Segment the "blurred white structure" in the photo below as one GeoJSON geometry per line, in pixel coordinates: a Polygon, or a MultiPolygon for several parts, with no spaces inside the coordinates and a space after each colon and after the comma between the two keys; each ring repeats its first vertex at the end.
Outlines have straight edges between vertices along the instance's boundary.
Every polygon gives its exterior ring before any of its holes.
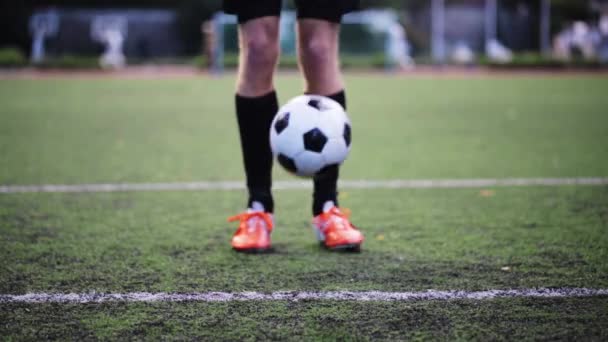
{"type": "Polygon", "coordinates": [[[446,49],[445,26],[445,0],[431,0],[431,53],[434,62],[440,64],[444,63],[446,58],[446,49]]]}
{"type": "Polygon", "coordinates": [[[402,25],[397,22],[393,22],[388,31],[387,47],[386,48],[387,58],[397,67],[402,70],[409,70],[414,68],[415,64],[411,56],[411,48],[407,38],[405,30],[402,25]]]}
{"type": "Polygon", "coordinates": [[[379,33],[385,35],[385,39],[384,50],[386,57],[385,63],[387,67],[392,68],[396,67],[402,70],[407,70],[414,67],[414,62],[411,56],[411,47],[407,38],[406,32],[404,28],[399,22],[398,14],[391,10],[369,10],[347,14],[342,21],[345,23],[358,23],[367,24],[373,32],[379,33]]]}
{"type": "MultiPolygon", "coordinates": [[[[450,59],[455,62],[461,64],[469,64],[474,62],[475,56],[473,47],[468,43],[462,40],[455,42],[446,40],[446,4],[445,0],[432,0],[430,3],[431,19],[431,52],[434,62],[440,64],[444,63],[449,52],[450,59]]],[[[498,18],[498,0],[485,0],[483,11],[484,11],[484,42],[485,40],[484,49],[486,54],[490,60],[505,63],[511,61],[513,55],[511,51],[499,41],[497,36],[498,18]]]]}
{"type": "Polygon", "coordinates": [[[593,33],[588,24],[579,20],[578,22],[575,22],[572,28],[571,42],[571,46],[580,49],[580,50],[585,58],[590,59],[594,57],[595,55],[594,40],[593,33]]]}
{"type": "Polygon", "coordinates": [[[451,59],[454,63],[464,65],[469,65],[475,63],[475,54],[472,48],[464,42],[460,41],[455,44],[451,52],[451,59]]]}
{"type": "Polygon", "coordinates": [[[600,61],[605,63],[608,62],[608,13],[604,13],[601,17],[599,21],[599,30],[598,57],[600,61]]]}
{"type": "Polygon", "coordinates": [[[51,10],[33,15],[30,19],[29,24],[30,31],[33,37],[32,44],[31,61],[34,63],[38,63],[44,60],[45,56],[45,51],[44,42],[46,38],[56,35],[59,29],[59,18],[56,12],[51,10]]]}
{"type": "Polygon", "coordinates": [[[602,36],[608,36],[608,13],[606,14],[605,14],[600,18],[599,25],[599,30],[602,36]]]}
{"type": "Polygon", "coordinates": [[[488,41],[487,40],[485,48],[487,57],[492,61],[502,63],[507,63],[513,60],[513,54],[511,50],[502,45],[497,39],[492,39],[488,41]]]}
{"type": "Polygon", "coordinates": [[[127,22],[126,17],[109,15],[103,15],[95,18],[91,24],[91,35],[92,39],[101,43],[104,44],[106,49],[100,58],[100,65],[104,68],[121,68],[125,66],[126,60],[123,50],[123,44],[127,34],[127,22]]]}
{"type": "Polygon", "coordinates": [[[512,51],[506,47],[498,40],[497,36],[498,14],[498,7],[497,0],[486,0],[485,9],[485,52],[487,57],[492,61],[502,63],[507,63],[511,61],[513,57],[512,51]]]}
{"type": "Polygon", "coordinates": [[[588,60],[597,57],[596,48],[600,43],[601,39],[601,31],[591,27],[586,23],[581,21],[577,21],[572,25],[559,33],[554,39],[554,54],[557,58],[566,59],[571,59],[574,51],[580,52],[583,57],[588,60]]]}

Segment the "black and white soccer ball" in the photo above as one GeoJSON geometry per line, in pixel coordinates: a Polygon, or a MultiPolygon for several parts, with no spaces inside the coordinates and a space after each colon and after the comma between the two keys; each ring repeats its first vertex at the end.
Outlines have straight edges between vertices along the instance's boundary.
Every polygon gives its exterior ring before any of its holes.
{"type": "Polygon", "coordinates": [[[337,102],[327,97],[316,95],[302,95],[291,100],[281,108],[272,122],[270,132],[270,141],[272,150],[279,163],[288,171],[299,176],[310,177],[322,172],[329,167],[343,163],[349,153],[351,146],[351,123],[343,107],[337,102]]]}

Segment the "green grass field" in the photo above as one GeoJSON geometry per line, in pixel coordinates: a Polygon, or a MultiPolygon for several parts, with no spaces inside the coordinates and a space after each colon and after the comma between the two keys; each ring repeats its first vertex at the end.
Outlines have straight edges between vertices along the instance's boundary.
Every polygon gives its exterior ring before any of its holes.
{"type": "MultiPolygon", "coordinates": [[[[260,255],[238,254],[230,249],[229,240],[235,228],[225,218],[244,209],[243,191],[0,194],[0,294],[115,292],[302,291],[392,291],[517,289],[572,287],[608,289],[608,186],[537,186],[455,189],[343,189],[340,203],[353,211],[352,219],[368,237],[360,254],[331,253],[319,248],[310,228],[310,191],[286,190],[275,192],[277,228],[273,234],[275,253],[260,255]]],[[[353,122],[353,152],[341,171],[344,179],[353,180],[572,177],[608,177],[608,78],[575,76],[511,77],[460,79],[355,75],[347,77],[349,113],[353,122]]],[[[140,80],[89,79],[0,80],[0,185],[169,182],[243,180],[241,158],[233,108],[232,75],[217,78],[140,80]]],[[[327,301],[106,303],[98,304],[34,303],[0,303],[0,335],[3,340],[81,339],[326,340],[480,339],[608,340],[608,296],[580,298],[506,298],[487,300],[384,302],[327,301]]],[[[296,76],[282,75],[276,80],[282,102],[298,94],[302,84],[296,76]]],[[[277,167],[275,179],[293,179],[277,167]]]]}

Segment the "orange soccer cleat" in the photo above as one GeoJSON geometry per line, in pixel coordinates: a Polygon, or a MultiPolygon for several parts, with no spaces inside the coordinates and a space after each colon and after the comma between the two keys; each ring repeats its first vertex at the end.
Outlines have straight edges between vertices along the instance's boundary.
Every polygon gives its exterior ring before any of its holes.
{"type": "Polygon", "coordinates": [[[228,222],[236,221],[240,221],[239,226],[231,241],[232,246],[236,251],[247,252],[263,252],[271,250],[271,240],[270,235],[273,228],[273,219],[272,214],[262,211],[255,211],[250,209],[246,212],[228,218],[228,222]]]}
{"type": "Polygon", "coordinates": [[[327,248],[333,250],[342,250],[359,251],[364,238],[363,234],[348,220],[349,212],[343,213],[337,206],[332,206],[313,219],[313,227],[320,242],[327,248]]]}

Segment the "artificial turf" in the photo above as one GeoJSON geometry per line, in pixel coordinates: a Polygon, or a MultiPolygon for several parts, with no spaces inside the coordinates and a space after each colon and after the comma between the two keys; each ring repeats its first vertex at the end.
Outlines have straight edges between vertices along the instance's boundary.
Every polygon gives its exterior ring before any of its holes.
{"type": "MultiPolygon", "coordinates": [[[[525,78],[437,79],[376,76],[368,75],[347,77],[348,109],[353,122],[353,150],[342,171],[344,179],[524,177],[553,177],[604,176],[608,174],[608,99],[605,95],[608,79],[567,77],[525,78]]],[[[212,78],[196,79],[124,80],[91,79],[0,80],[0,184],[80,183],[89,182],[147,182],[213,180],[239,180],[243,178],[240,152],[233,105],[233,77],[212,78]]],[[[300,80],[294,76],[282,76],[276,82],[282,102],[300,93],[300,80]]],[[[276,172],[277,178],[289,178],[284,172],[276,172]]]]}
{"type": "MultiPolygon", "coordinates": [[[[608,186],[544,187],[468,189],[342,189],[340,202],[353,210],[352,219],[367,235],[361,254],[330,253],[318,247],[310,228],[310,190],[276,191],[277,228],[273,234],[275,252],[262,255],[241,255],[228,248],[234,227],[224,220],[244,207],[243,191],[43,194],[0,194],[0,293],[52,292],[211,291],[348,290],[413,291],[430,289],[471,290],[544,287],[608,288],[608,186]]],[[[354,126],[353,153],[342,169],[344,179],[384,179],[518,177],[608,177],[608,127],[606,78],[538,77],[463,79],[403,78],[361,75],[348,77],[349,110],[354,126]]],[[[18,184],[243,180],[232,101],[232,77],[217,78],[152,80],[64,79],[0,81],[0,185],[18,184]]],[[[0,304],[0,336],[7,340],[34,339],[318,339],[607,339],[608,303],[605,297],[553,299],[523,298],[476,301],[365,303],[324,301],[211,303],[0,304]]],[[[283,100],[298,94],[299,84],[294,76],[281,76],[277,83],[283,100]]],[[[292,179],[277,168],[276,179],[292,179]]]]}
{"type": "Polygon", "coordinates": [[[4,305],[1,313],[3,338],[7,340],[73,339],[78,340],[258,340],[352,340],[356,341],[375,340],[552,340],[605,341],[608,337],[608,297],[598,298],[527,299],[497,299],[483,302],[463,300],[444,302],[317,302],[313,301],[293,302],[173,303],[50,304],[4,305]]]}
{"type": "Polygon", "coordinates": [[[361,190],[344,192],[343,204],[353,210],[353,220],[367,235],[364,252],[357,254],[330,253],[318,247],[310,227],[309,194],[305,191],[285,191],[277,194],[276,228],[273,234],[275,252],[263,255],[237,254],[230,249],[229,242],[234,226],[225,221],[227,215],[241,210],[242,192],[81,194],[13,194],[0,197],[0,221],[2,225],[1,256],[4,263],[0,280],[0,293],[101,291],[105,292],[172,291],[382,290],[399,291],[434,289],[479,290],[497,288],[558,287],[585,287],[608,288],[608,205],[608,188],[498,188],[492,197],[481,197],[478,190],[361,190]]]}

